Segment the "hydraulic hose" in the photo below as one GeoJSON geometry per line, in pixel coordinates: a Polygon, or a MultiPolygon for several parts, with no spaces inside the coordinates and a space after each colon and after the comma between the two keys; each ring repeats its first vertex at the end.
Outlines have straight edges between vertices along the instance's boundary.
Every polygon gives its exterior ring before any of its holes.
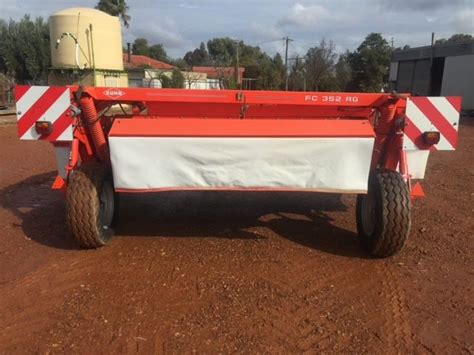
{"type": "Polygon", "coordinates": [[[394,125],[393,118],[394,120],[397,109],[396,111],[396,105],[389,105],[381,108],[381,114],[378,122],[377,123],[376,130],[377,134],[387,135],[388,134],[392,133],[397,129],[394,125]]]}
{"type": "Polygon", "coordinates": [[[109,151],[106,139],[103,129],[101,125],[101,121],[98,117],[97,111],[94,102],[93,98],[86,94],[85,94],[80,98],[80,103],[82,111],[82,117],[86,124],[89,130],[97,156],[100,161],[110,161],[109,151]]]}

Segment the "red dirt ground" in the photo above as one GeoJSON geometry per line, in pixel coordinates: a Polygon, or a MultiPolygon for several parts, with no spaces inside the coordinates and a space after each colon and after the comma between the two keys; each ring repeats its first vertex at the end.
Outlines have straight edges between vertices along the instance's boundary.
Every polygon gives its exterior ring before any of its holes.
{"type": "Polygon", "coordinates": [[[461,143],[458,152],[440,152],[431,156],[424,187],[428,197],[415,203],[411,238],[402,253],[390,259],[378,260],[368,259],[361,249],[355,232],[354,197],[308,193],[265,193],[181,192],[123,198],[116,238],[108,247],[92,251],[79,250],[67,233],[63,195],[50,190],[55,168],[53,151],[48,143],[18,142],[13,124],[0,124],[0,353],[188,353],[193,352],[286,353],[315,352],[372,353],[474,353],[474,242],[474,120],[465,119],[461,127],[461,143]]]}

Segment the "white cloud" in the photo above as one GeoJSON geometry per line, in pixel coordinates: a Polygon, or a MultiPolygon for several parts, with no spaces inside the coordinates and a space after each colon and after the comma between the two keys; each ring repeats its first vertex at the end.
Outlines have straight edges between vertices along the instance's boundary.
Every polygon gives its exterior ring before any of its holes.
{"type": "MultiPolygon", "coordinates": [[[[272,54],[284,51],[283,42],[277,39],[288,36],[295,40],[290,47],[290,54],[297,53],[303,54],[322,39],[333,40],[338,51],[356,48],[369,32],[379,32],[389,40],[393,36],[396,46],[407,44],[414,46],[430,44],[431,31],[436,33],[436,38],[449,37],[455,33],[474,33],[474,0],[273,0],[240,0],[237,7],[235,0],[129,0],[131,18],[130,29],[123,29],[125,41],[132,41],[137,37],[145,37],[152,43],[163,43],[169,54],[176,57],[183,56],[185,52],[198,46],[201,41],[205,42],[215,37],[225,36],[243,39],[247,43],[253,45],[261,44],[261,48],[272,54]]],[[[18,20],[26,13],[30,13],[33,17],[41,15],[46,18],[55,12],[65,8],[77,6],[78,0],[0,0],[0,18],[7,20],[11,17],[18,20]]],[[[80,5],[94,7],[98,0],[81,0],[80,5]]]]}
{"type": "Polygon", "coordinates": [[[282,38],[283,34],[280,29],[279,29],[274,26],[270,26],[255,22],[252,22],[248,27],[247,32],[253,37],[256,42],[261,42],[277,40],[282,38]]]}
{"type": "Polygon", "coordinates": [[[133,36],[146,38],[150,44],[162,43],[166,48],[174,49],[181,48],[186,45],[186,42],[173,19],[166,18],[159,21],[143,21],[137,24],[136,22],[131,25],[130,31],[133,36]]]}
{"type": "Polygon", "coordinates": [[[474,35],[474,8],[467,10],[461,10],[448,16],[447,21],[447,25],[455,30],[455,32],[462,33],[466,33],[474,35]]]}
{"type": "Polygon", "coordinates": [[[179,6],[180,8],[185,9],[197,9],[198,7],[198,5],[197,4],[187,3],[181,3],[179,6]]]}
{"type": "Polygon", "coordinates": [[[441,9],[449,9],[463,8],[467,5],[470,0],[400,0],[396,1],[392,0],[375,0],[377,2],[382,4],[382,6],[395,12],[406,11],[419,11],[426,12],[441,9]]]}
{"type": "Polygon", "coordinates": [[[312,26],[316,25],[320,23],[324,23],[331,19],[331,15],[328,9],[320,5],[305,6],[297,2],[291,9],[288,15],[287,15],[278,21],[278,24],[282,26],[298,26],[305,27],[312,26]]]}

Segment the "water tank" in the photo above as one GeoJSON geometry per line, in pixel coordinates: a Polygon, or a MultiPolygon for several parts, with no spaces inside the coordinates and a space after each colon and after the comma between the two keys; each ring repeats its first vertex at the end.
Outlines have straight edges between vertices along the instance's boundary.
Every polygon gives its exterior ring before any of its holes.
{"type": "Polygon", "coordinates": [[[122,41],[121,27],[118,17],[111,16],[99,10],[88,8],[70,8],[58,12],[49,17],[49,22],[51,45],[51,49],[52,65],[53,69],[79,68],[82,69],[92,68],[110,70],[123,70],[122,41]],[[79,45],[78,49],[76,45],[76,39],[79,45]]]}

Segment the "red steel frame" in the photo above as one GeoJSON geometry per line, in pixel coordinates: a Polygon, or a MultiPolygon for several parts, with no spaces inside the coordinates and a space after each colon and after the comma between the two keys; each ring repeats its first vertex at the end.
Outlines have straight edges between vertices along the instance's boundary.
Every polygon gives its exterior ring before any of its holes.
{"type": "MultiPolygon", "coordinates": [[[[110,165],[107,136],[167,136],[184,137],[188,136],[243,137],[371,137],[375,138],[371,169],[380,168],[399,170],[410,186],[410,178],[406,156],[403,146],[407,95],[346,93],[249,91],[222,91],[166,89],[70,87],[73,104],[69,114],[73,117],[74,136],[71,146],[71,157],[67,170],[69,174],[81,162],[99,161],[110,165]],[[122,106],[123,113],[111,114],[111,106],[122,106]]],[[[64,189],[68,183],[58,177],[53,187],[64,189]]]]}

